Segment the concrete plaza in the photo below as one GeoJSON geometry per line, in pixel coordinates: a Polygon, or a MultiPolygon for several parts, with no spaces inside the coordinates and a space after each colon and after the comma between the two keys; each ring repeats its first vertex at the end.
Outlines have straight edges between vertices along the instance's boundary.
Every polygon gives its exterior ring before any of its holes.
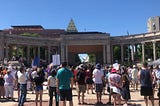
{"type": "MultiPolygon", "coordinates": [[[[96,94],[91,94],[91,93],[89,94],[85,93],[85,102],[88,103],[82,106],[111,106],[114,104],[110,105],[107,104],[108,100],[108,95],[106,90],[106,94],[103,95],[102,98],[103,105],[96,105],[96,94]]],[[[145,106],[143,97],[141,96],[140,95],[139,91],[132,91],[132,88],[131,91],[131,100],[129,102],[129,106],[145,106]]],[[[15,101],[7,101],[4,99],[0,99],[0,106],[18,106],[17,97],[18,97],[17,95],[17,91],[14,91],[14,93],[15,101]]],[[[25,102],[24,106],[35,106],[35,94],[31,94],[33,93],[30,91],[28,91],[27,98],[27,102],[25,102]]],[[[44,90],[43,97],[43,106],[48,106],[48,99],[49,101],[48,91],[46,90],[44,90]]],[[[75,89],[73,89],[73,104],[74,106],[78,106],[78,104],[77,93],[75,89]]],[[[157,91],[155,93],[155,106],[158,106],[158,102],[157,91]]],[[[59,106],[62,106],[62,103],[60,102],[59,106]]],[[[122,101],[122,106],[124,103],[124,101],[122,101]]],[[[151,104],[149,100],[149,102],[150,106],[151,104]]],[[[67,106],[68,106],[68,102],[67,101],[67,106]]],[[[39,104],[37,105],[39,106],[39,104]]],[[[55,106],[54,104],[53,106],[55,106]]]]}

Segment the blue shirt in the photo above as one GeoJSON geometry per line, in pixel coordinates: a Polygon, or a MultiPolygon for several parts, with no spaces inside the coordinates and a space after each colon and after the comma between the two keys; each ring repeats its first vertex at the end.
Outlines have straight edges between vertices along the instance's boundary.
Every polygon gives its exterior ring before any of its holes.
{"type": "Polygon", "coordinates": [[[70,80],[73,76],[73,74],[69,69],[65,68],[62,68],[58,70],[56,77],[59,81],[59,89],[70,89],[70,82],[71,84],[70,80]]]}

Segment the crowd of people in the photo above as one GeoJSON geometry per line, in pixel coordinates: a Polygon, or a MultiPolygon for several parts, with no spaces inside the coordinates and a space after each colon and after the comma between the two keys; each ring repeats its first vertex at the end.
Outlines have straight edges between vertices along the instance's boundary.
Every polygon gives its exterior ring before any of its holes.
{"type": "MultiPolygon", "coordinates": [[[[38,106],[38,104],[42,106],[43,96],[43,86],[47,86],[49,98],[49,102],[48,105],[51,106],[54,104],[57,106],[59,106],[59,101],[62,101],[63,106],[66,106],[66,101],[69,101],[69,106],[73,106],[72,96],[73,97],[72,90],[75,86],[77,92],[78,105],[87,104],[85,100],[85,95],[90,93],[95,94],[97,100],[95,104],[103,104],[102,99],[104,94],[108,93],[109,100],[107,104],[112,104],[112,102],[114,106],[121,104],[121,100],[125,101],[125,105],[127,105],[129,100],[133,97],[130,94],[131,86],[133,91],[140,91],[140,95],[144,96],[145,105],[148,106],[148,100],[152,100],[151,101],[152,106],[154,106],[154,93],[155,95],[154,89],[159,88],[160,82],[160,69],[159,65],[149,66],[145,61],[140,68],[136,65],[126,67],[116,63],[112,65],[102,65],[98,63],[94,65],[84,63],[77,66],[68,67],[67,63],[63,62],[60,66],[50,66],[45,68],[43,67],[39,67],[35,66],[31,68],[26,67],[22,64],[20,67],[16,67],[11,64],[6,66],[2,65],[0,67],[0,99],[4,97],[7,101],[10,100],[15,101],[14,94],[14,90],[18,90],[18,106],[24,106],[26,99],[28,89],[35,95],[35,105],[38,106]]],[[[159,92],[158,95],[159,97],[159,92]]]]}

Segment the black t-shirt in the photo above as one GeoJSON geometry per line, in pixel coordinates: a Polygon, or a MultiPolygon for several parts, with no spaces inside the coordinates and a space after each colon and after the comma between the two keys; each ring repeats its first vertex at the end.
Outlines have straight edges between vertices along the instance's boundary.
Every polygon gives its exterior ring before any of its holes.
{"type": "Polygon", "coordinates": [[[4,86],[4,82],[5,82],[3,78],[1,76],[0,79],[0,86],[4,86]]]}
{"type": "Polygon", "coordinates": [[[85,83],[85,77],[86,75],[84,71],[79,71],[76,76],[77,77],[77,81],[79,85],[84,85],[85,83]]]}
{"type": "Polygon", "coordinates": [[[42,76],[38,76],[34,78],[35,85],[37,86],[41,86],[42,85],[44,81],[44,77],[42,76]]]}

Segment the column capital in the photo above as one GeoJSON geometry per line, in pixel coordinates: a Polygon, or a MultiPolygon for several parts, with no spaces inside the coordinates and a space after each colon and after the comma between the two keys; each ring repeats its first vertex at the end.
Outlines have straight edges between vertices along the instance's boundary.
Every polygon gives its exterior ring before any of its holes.
{"type": "Polygon", "coordinates": [[[152,43],[154,44],[158,41],[153,40],[152,43]]]}
{"type": "Polygon", "coordinates": [[[120,44],[120,46],[123,46],[125,44],[120,44]]]}
{"type": "Polygon", "coordinates": [[[146,42],[141,42],[142,45],[146,44],[144,43],[146,42]]]}

